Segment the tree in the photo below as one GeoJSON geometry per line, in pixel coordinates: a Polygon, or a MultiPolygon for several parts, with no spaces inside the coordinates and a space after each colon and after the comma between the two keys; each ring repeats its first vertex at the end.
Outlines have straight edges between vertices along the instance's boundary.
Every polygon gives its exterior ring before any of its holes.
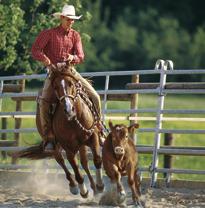
{"type": "MultiPolygon", "coordinates": [[[[68,3],[76,5],[77,11],[82,7],[80,0],[76,1],[71,1],[67,0],[63,1],[53,0],[49,1],[41,0],[35,0],[31,2],[30,0],[3,0],[0,6],[1,21],[0,22],[0,51],[1,61],[0,59],[1,74],[5,73],[10,74],[17,74],[25,72],[28,73],[33,73],[39,71],[40,64],[37,62],[32,60],[30,52],[32,44],[36,37],[39,32],[44,29],[49,28],[57,24],[57,19],[51,18],[51,14],[57,11],[60,11],[64,4],[68,3]]],[[[84,12],[82,8],[82,13],[84,12]]]]}
{"type": "Polygon", "coordinates": [[[3,1],[0,5],[0,57],[1,55],[0,64],[0,71],[6,70],[10,68],[15,62],[17,58],[18,54],[17,48],[16,47],[20,37],[21,33],[21,32],[25,26],[25,22],[23,19],[24,12],[20,7],[20,0],[6,0],[8,1],[3,1]]]}

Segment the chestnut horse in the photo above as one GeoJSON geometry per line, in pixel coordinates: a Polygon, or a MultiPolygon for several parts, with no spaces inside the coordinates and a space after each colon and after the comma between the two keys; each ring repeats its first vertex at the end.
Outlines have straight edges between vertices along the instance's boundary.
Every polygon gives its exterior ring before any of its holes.
{"type": "MultiPolygon", "coordinates": [[[[79,81],[75,79],[70,69],[63,70],[57,69],[53,69],[49,75],[53,89],[58,100],[57,105],[52,116],[53,129],[56,140],[56,145],[54,153],[47,153],[43,151],[43,142],[38,146],[30,147],[17,153],[15,157],[23,157],[33,159],[42,159],[48,157],[53,157],[63,169],[69,182],[70,190],[72,194],[78,194],[78,187],[79,187],[81,196],[85,198],[88,196],[88,190],[84,183],[84,178],[80,171],[77,163],[76,154],[79,152],[81,164],[87,174],[90,181],[91,187],[93,190],[94,194],[103,190],[104,186],[102,179],[102,169],[101,171],[102,160],[100,154],[100,150],[99,133],[96,125],[98,117],[93,104],[79,81]],[[93,156],[93,160],[96,170],[96,184],[94,181],[89,169],[87,155],[87,150],[86,146],[90,147],[93,156]],[[66,156],[74,171],[75,177],[75,181],[66,166],[61,151],[63,149],[65,150],[66,156]],[[78,184],[77,188],[76,180],[78,184]]],[[[42,135],[39,114],[39,108],[37,104],[37,111],[36,122],[39,133],[42,135]]]]}

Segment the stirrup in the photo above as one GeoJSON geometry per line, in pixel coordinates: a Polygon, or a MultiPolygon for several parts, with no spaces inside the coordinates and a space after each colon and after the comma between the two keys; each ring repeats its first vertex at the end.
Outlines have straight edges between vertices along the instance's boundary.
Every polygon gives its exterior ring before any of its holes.
{"type": "Polygon", "coordinates": [[[47,143],[44,148],[44,151],[47,152],[47,153],[52,152],[55,150],[54,144],[51,142],[47,142],[47,143]]]}
{"type": "Polygon", "coordinates": [[[96,125],[99,131],[99,132],[103,132],[104,128],[103,123],[102,125],[102,121],[98,121],[96,125]]]}
{"type": "Polygon", "coordinates": [[[98,121],[97,123],[97,127],[99,131],[99,136],[104,137],[106,138],[106,134],[105,131],[107,130],[104,124],[103,125],[103,121],[98,121]]]}
{"type": "Polygon", "coordinates": [[[98,121],[96,127],[97,125],[98,130],[98,134],[99,138],[100,146],[103,146],[105,140],[107,136],[106,137],[105,131],[104,133],[105,128],[102,122],[103,121],[98,121]]]}

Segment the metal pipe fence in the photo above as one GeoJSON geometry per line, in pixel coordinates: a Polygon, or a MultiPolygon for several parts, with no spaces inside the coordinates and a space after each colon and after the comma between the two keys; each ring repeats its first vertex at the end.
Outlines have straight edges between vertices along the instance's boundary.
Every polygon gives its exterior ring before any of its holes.
{"type": "MultiPolygon", "coordinates": [[[[102,111],[104,120],[109,118],[109,114],[115,115],[116,120],[121,116],[121,120],[146,120],[147,117],[137,117],[117,115],[116,114],[152,113],[157,115],[147,118],[147,120],[153,120],[156,124],[154,128],[140,128],[139,133],[149,132],[154,133],[154,143],[152,147],[137,147],[137,150],[142,153],[152,154],[152,162],[150,167],[141,167],[141,171],[149,171],[151,174],[151,186],[155,187],[157,180],[157,173],[170,173],[205,174],[205,170],[180,170],[160,168],[158,166],[159,154],[171,154],[176,155],[180,150],[180,155],[205,155],[205,148],[200,150],[194,149],[185,149],[161,148],[160,139],[161,141],[161,134],[167,133],[182,134],[205,134],[205,129],[166,129],[162,127],[162,122],[170,119],[164,117],[164,114],[192,114],[190,115],[198,114],[202,115],[205,114],[205,109],[164,109],[165,95],[170,94],[205,94],[205,89],[165,89],[166,81],[167,76],[183,74],[205,74],[205,69],[191,70],[173,70],[171,61],[158,60],[158,61],[154,70],[144,70],[122,71],[95,72],[89,73],[81,73],[82,76],[91,78],[92,77],[105,77],[105,85],[103,90],[98,90],[98,93],[103,96],[102,103],[103,101],[103,107],[102,111]],[[156,108],[139,109],[137,105],[135,109],[108,109],[107,105],[108,99],[108,95],[123,95],[130,94],[128,95],[141,94],[158,94],[158,103],[156,108]],[[152,75],[154,74],[159,74],[160,78],[159,86],[155,89],[133,89],[111,90],[109,89],[110,83],[110,77],[140,75],[152,75]]],[[[9,81],[27,79],[25,80],[43,79],[47,76],[44,74],[42,75],[30,75],[8,76],[0,77],[1,86],[3,86],[4,81],[9,81]]],[[[35,118],[35,112],[0,112],[0,118],[35,118]]],[[[8,93],[1,90],[0,93],[0,100],[10,97],[15,98],[23,98],[32,97],[35,99],[38,93],[36,92],[8,93]]],[[[1,129],[0,133],[26,133],[37,132],[37,128],[21,128],[17,129],[1,129]]],[[[25,147],[0,147],[0,151],[15,151],[25,147]]],[[[200,121],[200,118],[191,118],[183,118],[183,120],[200,121]]],[[[6,168],[6,165],[2,164],[0,168],[6,168]]],[[[9,164],[8,169],[12,168],[12,164],[9,164]]],[[[180,120],[178,117],[171,120],[180,120]]],[[[202,117],[201,119],[202,123],[204,121],[202,117]]]]}

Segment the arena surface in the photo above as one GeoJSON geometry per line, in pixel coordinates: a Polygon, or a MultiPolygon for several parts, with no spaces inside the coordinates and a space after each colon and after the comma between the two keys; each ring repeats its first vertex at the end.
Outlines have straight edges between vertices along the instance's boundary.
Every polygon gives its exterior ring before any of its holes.
{"type": "MultiPolygon", "coordinates": [[[[72,208],[76,207],[80,208],[85,207],[85,208],[92,207],[114,207],[112,206],[99,205],[99,201],[103,194],[99,194],[94,198],[91,191],[88,199],[82,199],[80,195],[74,196],[70,194],[67,181],[65,179],[63,174],[58,174],[34,173],[10,171],[0,171],[0,208],[37,208],[41,207],[46,208],[50,207],[67,208],[72,208]]],[[[143,181],[142,188],[142,195],[141,200],[144,207],[151,208],[186,208],[184,207],[193,208],[201,208],[205,207],[205,183],[188,183],[181,182],[177,185],[173,183],[171,188],[160,187],[162,188],[150,189],[143,181]],[[184,185],[184,188],[176,187],[184,185]]],[[[131,194],[127,186],[126,185],[127,197],[127,205],[124,207],[132,207],[131,194]]],[[[108,186],[108,182],[106,179],[107,184],[108,186]]]]}

